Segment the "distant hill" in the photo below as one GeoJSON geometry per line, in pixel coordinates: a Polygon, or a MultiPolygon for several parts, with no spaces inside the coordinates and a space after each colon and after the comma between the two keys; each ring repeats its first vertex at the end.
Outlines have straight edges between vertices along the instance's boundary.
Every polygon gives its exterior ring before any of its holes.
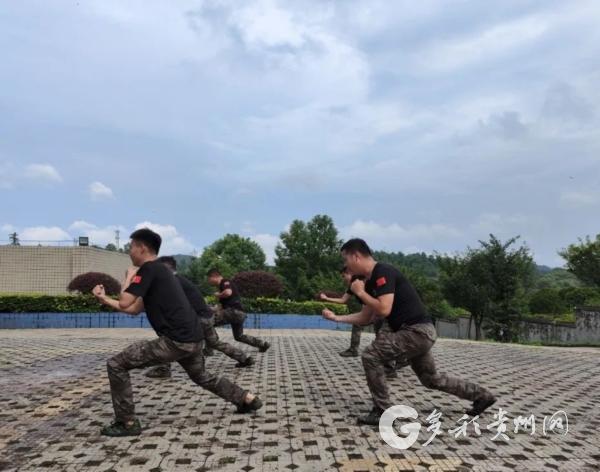
{"type": "Polygon", "coordinates": [[[535,284],[535,288],[539,289],[546,288],[555,288],[560,289],[570,287],[583,287],[584,285],[576,276],[564,269],[560,268],[549,268],[545,266],[536,266],[535,284]]]}
{"type": "Polygon", "coordinates": [[[178,255],[173,255],[177,263],[178,269],[178,271],[183,271],[190,265],[192,261],[196,259],[195,257],[189,255],[177,254],[178,255]]]}
{"type": "Polygon", "coordinates": [[[554,270],[558,269],[561,270],[558,268],[554,268],[544,265],[540,265],[536,264],[535,267],[537,273],[541,275],[551,272],[554,270]]]}

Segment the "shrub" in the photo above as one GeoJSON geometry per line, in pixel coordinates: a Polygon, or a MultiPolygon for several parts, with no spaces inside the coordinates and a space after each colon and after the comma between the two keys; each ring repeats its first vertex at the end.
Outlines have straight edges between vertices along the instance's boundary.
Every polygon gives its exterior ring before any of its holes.
{"type": "Polygon", "coordinates": [[[320,314],[324,308],[328,308],[337,314],[347,314],[348,312],[346,305],[328,303],[313,301],[308,301],[300,302],[277,299],[261,298],[255,299],[246,299],[242,300],[243,305],[245,310],[250,313],[263,313],[286,314],[320,314]]]}
{"type": "Polygon", "coordinates": [[[577,306],[590,305],[592,300],[600,298],[600,290],[588,287],[568,287],[560,290],[559,294],[568,309],[572,309],[577,306]]]}
{"type": "Polygon", "coordinates": [[[567,311],[569,308],[565,301],[561,296],[558,290],[550,288],[545,288],[537,291],[532,294],[529,300],[529,309],[532,314],[547,314],[558,315],[567,311]]]}
{"type": "MultiPolygon", "coordinates": [[[[99,304],[93,296],[87,295],[60,295],[56,296],[48,295],[16,294],[2,294],[0,298],[0,313],[89,313],[115,311],[108,307],[99,304]]],[[[288,301],[279,299],[258,298],[256,299],[243,299],[242,302],[246,311],[252,313],[299,314],[312,314],[319,315],[324,308],[329,308],[337,314],[348,314],[346,305],[333,304],[313,301],[299,302],[288,301]]],[[[213,297],[206,297],[206,302],[213,305],[217,300],[213,297]]]]}
{"type": "Polygon", "coordinates": [[[67,288],[70,292],[78,292],[83,295],[88,295],[96,285],[104,285],[105,290],[107,295],[118,295],[121,290],[121,284],[114,278],[108,274],[97,272],[89,272],[77,276],[70,282],[67,288]]]}
{"type": "Polygon", "coordinates": [[[263,297],[274,298],[280,296],[284,289],[283,284],[277,276],[271,273],[264,271],[247,271],[240,272],[234,276],[232,280],[238,289],[242,297],[253,298],[263,297]]]}
{"type": "Polygon", "coordinates": [[[91,295],[62,295],[58,296],[48,295],[20,294],[11,294],[7,295],[0,295],[0,313],[83,313],[113,311],[109,307],[103,306],[91,295]]]}

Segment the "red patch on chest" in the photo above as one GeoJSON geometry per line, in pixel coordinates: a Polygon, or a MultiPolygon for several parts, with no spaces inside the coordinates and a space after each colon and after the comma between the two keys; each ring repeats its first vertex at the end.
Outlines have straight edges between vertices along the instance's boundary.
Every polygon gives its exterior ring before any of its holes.
{"type": "Polygon", "coordinates": [[[376,286],[379,287],[380,287],[386,284],[386,282],[387,282],[385,277],[381,277],[376,280],[376,286]]]}
{"type": "Polygon", "coordinates": [[[132,279],[132,283],[133,283],[137,284],[141,282],[142,278],[141,276],[137,275],[132,279]]]}

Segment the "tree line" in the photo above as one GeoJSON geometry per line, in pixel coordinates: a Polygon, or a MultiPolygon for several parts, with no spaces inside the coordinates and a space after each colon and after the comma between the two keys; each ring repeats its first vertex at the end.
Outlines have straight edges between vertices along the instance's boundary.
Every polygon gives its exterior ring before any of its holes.
{"type": "MultiPolygon", "coordinates": [[[[417,289],[433,316],[444,317],[469,314],[474,321],[477,339],[481,338],[484,323],[487,336],[499,340],[516,340],[518,323],[528,314],[560,315],[572,310],[575,305],[600,303],[600,237],[581,239],[558,253],[565,259],[565,268],[553,269],[535,265],[530,249],[516,236],[503,242],[491,233],[489,239],[456,254],[408,254],[378,250],[374,252],[375,259],[393,265],[402,271],[417,289]]],[[[206,282],[206,272],[215,266],[226,277],[237,276],[255,288],[255,294],[265,290],[290,300],[299,301],[311,300],[321,290],[340,293],[345,290],[339,273],[341,268],[340,248],[343,243],[332,218],[326,215],[317,215],[308,221],[294,220],[288,229],[280,234],[280,240],[275,249],[274,266],[267,265],[265,252],[254,240],[235,234],[227,234],[204,249],[199,257],[178,256],[179,271],[199,285],[205,294],[213,292],[206,282]]]]}

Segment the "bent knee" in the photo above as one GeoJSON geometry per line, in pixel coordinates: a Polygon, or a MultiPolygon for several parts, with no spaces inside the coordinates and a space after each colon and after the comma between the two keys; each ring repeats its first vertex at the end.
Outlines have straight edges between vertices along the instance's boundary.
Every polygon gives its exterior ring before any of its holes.
{"type": "Polygon", "coordinates": [[[378,354],[377,356],[377,351],[370,345],[365,348],[361,354],[361,359],[364,365],[365,364],[369,364],[380,363],[383,361],[380,361],[378,354]]]}
{"type": "Polygon", "coordinates": [[[114,370],[118,370],[122,369],[122,366],[117,356],[108,359],[106,364],[107,366],[107,370],[109,371],[114,370]]]}

